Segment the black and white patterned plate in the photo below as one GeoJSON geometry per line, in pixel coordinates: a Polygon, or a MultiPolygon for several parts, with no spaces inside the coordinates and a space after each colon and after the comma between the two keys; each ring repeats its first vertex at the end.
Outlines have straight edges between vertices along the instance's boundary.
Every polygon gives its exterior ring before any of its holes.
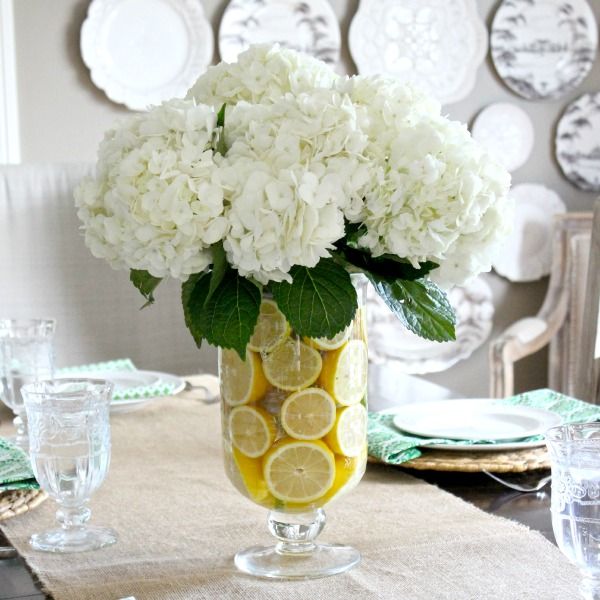
{"type": "Polygon", "coordinates": [[[490,41],[492,58],[498,74],[513,91],[522,97],[532,100],[560,98],[574,89],[585,79],[592,67],[596,54],[598,38],[598,28],[592,11],[586,0],[504,0],[497,10],[492,25],[490,41]]]}

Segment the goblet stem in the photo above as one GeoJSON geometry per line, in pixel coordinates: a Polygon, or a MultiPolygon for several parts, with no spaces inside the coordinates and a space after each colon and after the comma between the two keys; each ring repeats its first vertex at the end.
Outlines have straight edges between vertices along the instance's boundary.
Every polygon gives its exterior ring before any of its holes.
{"type": "Polygon", "coordinates": [[[276,551],[281,554],[306,554],[315,550],[316,546],[314,541],[324,528],[326,521],[325,512],[319,508],[305,513],[295,514],[287,514],[274,511],[270,511],[267,520],[270,533],[279,540],[276,546],[276,551]]]}
{"type": "Polygon", "coordinates": [[[15,416],[13,423],[17,431],[15,440],[15,444],[28,453],[29,449],[29,440],[27,428],[27,419],[25,411],[24,411],[15,416]]]}
{"type": "Polygon", "coordinates": [[[71,507],[63,506],[56,511],[56,518],[64,530],[71,531],[83,529],[91,515],[91,511],[87,506],[71,507]]]}
{"type": "Polygon", "coordinates": [[[580,589],[582,596],[587,600],[600,600],[600,578],[590,576],[586,575],[583,580],[581,584],[580,589]]]}

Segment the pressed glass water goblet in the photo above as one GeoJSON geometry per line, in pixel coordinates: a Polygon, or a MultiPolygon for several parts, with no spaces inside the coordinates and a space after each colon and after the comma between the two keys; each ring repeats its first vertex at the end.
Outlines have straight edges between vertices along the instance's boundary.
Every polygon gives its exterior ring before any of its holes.
{"type": "Polygon", "coordinates": [[[87,505],[91,496],[101,485],[109,468],[111,448],[109,409],[113,388],[112,384],[103,380],[81,379],[42,380],[22,387],[27,412],[30,444],[30,456],[34,473],[40,485],[59,505],[56,517],[61,527],[32,535],[30,544],[37,550],[63,553],[78,552],[97,549],[115,543],[118,535],[112,529],[87,525],[91,512],[87,505]]]}
{"type": "Polygon", "coordinates": [[[56,321],[48,319],[0,319],[0,398],[15,414],[14,423],[17,430],[15,443],[27,452],[28,445],[26,413],[20,388],[25,384],[53,377],[54,360],[53,341],[56,321]]]}
{"type": "Polygon", "coordinates": [[[583,597],[589,600],[600,600],[600,423],[591,423],[559,426],[551,429],[546,433],[546,440],[551,459],[552,473],[552,488],[551,505],[553,530],[558,546],[568,559],[580,569],[583,579],[580,589],[583,597]]]}
{"type": "Polygon", "coordinates": [[[233,350],[221,349],[218,357],[221,383],[223,443],[227,476],[241,494],[269,510],[267,524],[276,544],[250,547],[236,553],[235,563],[239,570],[252,575],[280,579],[308,579],[342,573],[360,562],[360,552],[351,546],[316,542],[325,525],[324,507],[341,498],[358,484],[365,470],[367,454],[367,371],[368,367],[365,322],[365,280],[354,278],[360,305],[352,323],[334,338],[303,338],[296,334],[271,297],[263,297],[259,319],[243,360],[233,350]]]}

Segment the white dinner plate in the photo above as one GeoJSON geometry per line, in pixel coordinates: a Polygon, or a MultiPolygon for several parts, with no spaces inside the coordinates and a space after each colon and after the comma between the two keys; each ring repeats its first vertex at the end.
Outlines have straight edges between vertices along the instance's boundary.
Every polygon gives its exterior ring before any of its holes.
{"type": "MultiPolygon", "coordinates": [[[[159,384],[169,387],[169,394],[174,395],[185,389],[185,381],[180,377],[170,374],[161,372],[138,370],[131,371],[127,370],[121,371],[111,370],[107,371],[93,370],[91,371],[81,371],[60,375],[61,378],[85,378],[106,380],[112,382],[115,387],[115,393],[121,396],[140,387],[145,387],[159,384]]],[[[122,412],[140,406],[162,395],[157,391],[154,395],[135,398],[122,398],[113,399],[111,406],[111,412],[122,412]]]]}
{"type": "Polygon", "coordinates": [[[503,102],[489,105],[479,113],[474,122],[472,128],[473,138],[482,144],[508,171],[512,172],[525,164],[531,153],[534,143],[534,127],[527,113],[517,105],[503,102]]]}
{"type": "Polygon", "coordinates": [[[81,31],[81,49],[83,60],[90,70],[92,81],[114,102],[121,103],[134,110],[144,110],[174,97],[183,97],[212,61],[214,42],[211,26],[205,16],[202,3],[197,0],[92,0],[81,31]]]}
{"type": "Polygon", "coordinates": [[[496,400],[486,399],[461,399],[426,402],[410,404],[394,409],[394,425],[402,431],[422,437],[458,440],[480,440],[519,443],[525,438],[542,434],[548,429],[561,423],[563,419],[555,413],[546,410],[531,407],[502,404],[496,400]]]}
{"type": "Polygon", "coordinates": [[[526,282],[538,280],[550,273],[552,266],[552,248],[553,216],[567,211],[565,205],[556,192],[540,184],[524,183],[513,187],[508,194],[515,200],[515,220],[513,230],[505,240],[502,249],[495,258],[493,267],[497,273],[513,282],[526,282]]]}

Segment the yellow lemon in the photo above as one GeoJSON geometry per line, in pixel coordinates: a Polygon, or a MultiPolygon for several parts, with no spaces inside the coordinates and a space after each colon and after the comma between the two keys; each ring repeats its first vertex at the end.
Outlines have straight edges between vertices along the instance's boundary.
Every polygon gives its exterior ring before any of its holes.
{"type": "Polygon", "coordinates": [[[323,367],[319,379],[321,386],[329,392],[338,404],[346,406],[352,405],[361,401],[365,395],[367,390],[368,358],[367,346],[364,341],[357,339],[349,341],[340,348],[326,353],[323,357],[323,367]]]}
{"type": "Polygon", "coordinates": [[[258,352],[269,352],[290,335],[290,327],[285,317],[278,308],[276,303],[272,300],[263,300],[260,306],[260,311],[257,323],[247,346],[253,351],[258,352]]]}
{"type": "Polygon", "coordinates": [[[317,439],[322,437],[330,431],[336,421],[336,405],[331,396],[324,389],[311,387],[294,393],[285,400],[281,408],[280,418],[282,427],[288,435],[296,439],[305,440],[317,439]]]}
{"type": "Polygon", "coordinates": [[[325,351],[334,350],[341,347],[349,338],[352,330],[352,324],[331,338],[306,338],[305,342],[316,349],[325,351]]]}
{"type": "Polygon", "coordinates": [[[250,351],[246,351],[246,360],[242,361],[236,351],[229,349],[222,349],[221,356],[220,374],[222,385],[222,394],[225,401],[231,406],[237,406],[257,401],[264,396],[269,386],[264,376],[260,356],[250,351]]]}
{"type": "Polygon", "coordinates": [[[263,472],[270,493],[276,498],[284,502],[299,503],[308,503],[324,495],[332,486],[335,476],[335,461],[334,456],[330,449],[321,441],[300,441],[287,438],[278,442],[268,451],[263,460],[263,472]]]}
{"type": "Polygon", "coordinates": [[[262,367],[266,378],[271,385],[286,391],[297,391],[312,385],[317,379],[321,370],[322,360],[319,352],[298,340],[288,339],[279,345],[264,358],[262,367]]]}
{"type": "Polygon", "coordinates": [[[261,408],[246,406],[240,406],[233,409],[229,416],[229,428],[232,444],[242,453],[246,456],[252,458],[257,458],[263,455],[271,446],[275,438],[276,428],[274,417],[261,408]]]}
{"type": "Polygon", "coordinates": [[[355,457],[336,456],[335,462],[336,466],[336,473],[333,485],[327,493],[323,496],[322,500],[323,504],[328,503],[338,498],[354,487],[360,480],[364,472],[366,461],[366,446],[359,456],[355,457]]]}
{"type": "Polygon", "coordinates": [[[362,404],[355,404],[351,406],[345,407],[339,409],[334,427],[327,435],[325,440],[331,449],[337,454],[349,457],[354,457],[358,456],[365,451],[367,440],[367,412],[365,408],[362,404]]]}
{"type": "Polygon", "coordinates": [[[237,448],[233,447],[232,451],[234,463],[242,483],[248,494],[251,499],[261,505],[271,508],[275,506],[276,500],[270,493],[263,475],[262,460],[258,458],[250,458],[241,453],[237,448]]]}

